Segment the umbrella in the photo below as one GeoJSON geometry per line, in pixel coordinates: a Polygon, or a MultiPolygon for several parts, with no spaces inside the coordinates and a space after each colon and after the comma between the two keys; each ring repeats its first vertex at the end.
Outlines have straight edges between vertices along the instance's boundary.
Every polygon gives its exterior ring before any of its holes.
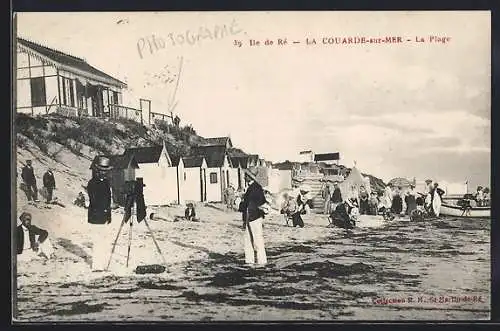
{"type": "Polygon", "coordinates": [[[322,182],[342,182],[344,180],[343,176],[339,175],[327,175],[329,176],[325,176],[319,180],[322,182]]]}
{"type": "Polygon", "coordinates": [[[400,178],[394,178],[390,180],[388,184],[391,184],[396,187],[406,187],[411,186],[409,185],[413,183],[408,180],[409,179],[398,177],[400,178]]]}

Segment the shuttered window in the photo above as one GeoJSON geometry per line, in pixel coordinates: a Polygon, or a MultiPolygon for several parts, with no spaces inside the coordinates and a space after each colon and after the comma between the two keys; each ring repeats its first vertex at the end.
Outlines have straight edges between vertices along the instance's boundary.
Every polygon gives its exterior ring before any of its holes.
{"type": "Polygon", "coordinates": [[[217,173],[213,172],[211,173],[210,174],[210,183],[213,184],[217,183],[218,181],[217,173]]]}
{"type": "Polygon", "coordinates": [[[31,88],[31,100],[32,106],[45,106],[46,104],[46,95],[45,78],[43,77],[37,77],[35,78],[31,78],[30,82],[31,88]]]}

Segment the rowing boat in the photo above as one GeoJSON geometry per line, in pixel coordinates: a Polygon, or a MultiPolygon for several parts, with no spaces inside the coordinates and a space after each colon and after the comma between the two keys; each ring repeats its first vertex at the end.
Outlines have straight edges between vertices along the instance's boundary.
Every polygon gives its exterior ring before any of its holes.
{"type": "Polygon", "coordinates": [[[490,218],[490,206],[484,207],[472,207],[465,209],[462,207],[457,205],[453,205],[446,202],[442,202],[440,209],[440,214],[450,216],[459,217],[482,218],[490,218]]]}

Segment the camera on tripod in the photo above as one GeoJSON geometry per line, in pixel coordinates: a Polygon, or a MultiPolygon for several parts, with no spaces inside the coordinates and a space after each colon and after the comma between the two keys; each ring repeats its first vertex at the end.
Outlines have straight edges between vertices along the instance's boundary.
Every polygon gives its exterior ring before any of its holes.
{"type": "Polygon", "coordinates": [[[143,189],[145,185],[142,178],[135,178],[137,179],[125,182],[125,202],[124,209],[125,213],[123,222],[128,222],[132,214],[132,208],[135,204],[137,215],[137,222],[141,222],[146,216],[146,208],[144,198],[143,189]]]}

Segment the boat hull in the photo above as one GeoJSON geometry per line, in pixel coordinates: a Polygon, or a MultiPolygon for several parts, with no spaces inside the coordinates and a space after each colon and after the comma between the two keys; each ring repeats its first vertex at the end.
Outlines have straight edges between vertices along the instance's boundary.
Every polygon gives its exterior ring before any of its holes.
{"type": "Polygon", "coordinates": [[[459,206],[451,205],[444,203],[441,204],[440,213],[441,215],[452,216],[456,217],[479,218],[489,218],[491,214],[490,213],[490,207],[475,207],[465,211],[459,206]]]}

